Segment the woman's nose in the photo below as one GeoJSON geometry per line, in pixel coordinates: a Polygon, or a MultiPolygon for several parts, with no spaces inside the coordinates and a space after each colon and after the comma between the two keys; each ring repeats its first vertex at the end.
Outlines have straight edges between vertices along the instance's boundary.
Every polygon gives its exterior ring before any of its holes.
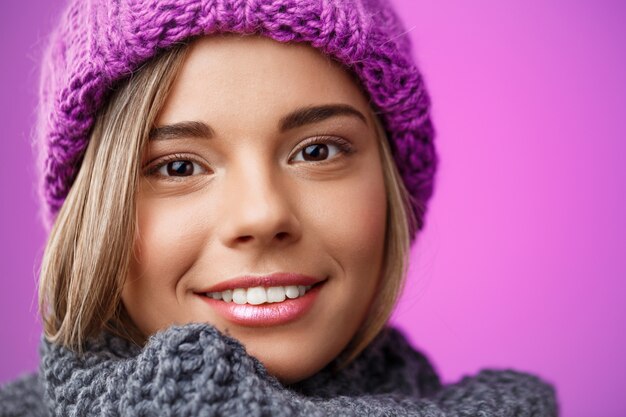
{"type": "Polygon", "coordinates": [[[224,204],[221,219],[221,237],[223,245],[233,248],[239,246],[255,246],[260,247],[272,245],[286,245],[299,239],[301,234],[300,224],[297,216],[292,206],[293,197],[287,184],[269,170],[249,165],[246,169],[242,169],[227,175],[223,190],[223,200],[224,204]]]}

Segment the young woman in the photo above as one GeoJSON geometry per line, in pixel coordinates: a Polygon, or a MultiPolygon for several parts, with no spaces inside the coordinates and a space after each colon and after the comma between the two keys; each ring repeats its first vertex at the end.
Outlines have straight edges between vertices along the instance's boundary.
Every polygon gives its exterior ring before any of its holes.
{"type": "Polygon", "coordinates": [[[375,1],[161,1],[71,2],[43,60],[40,136],[44,214],[52,227],[41,270],[40,305],[45,328],[40,372],[9,384],[0,391],[0,415],[146,415],[281,415],[552,416],[558,414],[553,388],[534,376],[510,370],[489,370],[444,387],[426,357],[411,348],[401,334],[385,326],[402,286],[410,244],[421,229],[437,163],[427,93],[410,55],[407,37],[388,4],[375,1]]]}

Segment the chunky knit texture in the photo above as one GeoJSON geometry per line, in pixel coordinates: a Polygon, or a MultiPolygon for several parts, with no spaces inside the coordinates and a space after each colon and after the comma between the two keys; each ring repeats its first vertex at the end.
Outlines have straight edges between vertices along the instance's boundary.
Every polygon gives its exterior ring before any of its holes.
{"type": "Polygon", "coordinates": [[[40,151],[42,198],[45,203],[44,220],[49,227],[65,199],[78,171],[97,112],[102,106],[112,86],[129,75],[161,50],[189,38],[216,33],[258,34],[283,42],[305,42],[338,61],[355,74],[370,97],[372,106],[381,119],[389,138],[397,165],[411,196],[418,223],[412,234],[422,228],[426,204],[432,194],[437,157],[433,144],[434,133],[429,114],[430,101],[421,76],[412,58],[409,37],[386,0],[71,0],[58,28],[53,33],[43,61],[37,141],[36,146],[40,151]]]}
{"type": "Polygon", "coordinates": [[[556,416],[558,412],[554,389],[535,376],[511,370],[483,370],[477,376],[464,378],[457,384],[442,386],[436,373],[426,357],[413,349],[399,332],[390,329],[383,333],[349,366],[336,373],[335,362],[306,381],[286,387],[268,374],[262,364],[246,353],[242,345],[206,324],[190,324],[183,326],[175,326],[152,336],[146,346],[141,349],[107,333],[89,343],[84,357],[56,345],[42,341],[40,372],[0,388],[0,416],[110,416],[278,416],[394,416],[449,417],[454,416],[509,417],[539,417],[556,416]]]}

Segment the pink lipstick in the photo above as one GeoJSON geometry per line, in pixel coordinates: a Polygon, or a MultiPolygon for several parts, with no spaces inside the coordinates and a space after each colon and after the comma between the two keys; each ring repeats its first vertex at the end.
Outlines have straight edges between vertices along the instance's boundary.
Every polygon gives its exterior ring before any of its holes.
{"type": "Polygon", "coordinates": [[[277,273],[272,275],[260,276],[246,276],[234,278],[197,292],[215,311],[228,321],[239,325],[255,327],[268,327],[287,323],[296,320],[304,315],[313,305],[325,280],[299,274],[289,273],[277,273]]]}

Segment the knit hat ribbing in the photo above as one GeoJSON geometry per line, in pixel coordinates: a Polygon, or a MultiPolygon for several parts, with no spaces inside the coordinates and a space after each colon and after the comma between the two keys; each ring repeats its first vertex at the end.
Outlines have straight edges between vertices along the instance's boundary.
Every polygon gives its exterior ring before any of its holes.
{"type": "Polygon", "coordinates": [[[41,174],[41,194],[44,205],[44,222],[50,226],[64,201],[77,174],[97,112],[103,104],[107,92],[115,83],[129,75],[161,50],[191,37],[221,33],[258,34],[282,42],[306,42],[349,68],[359,78],[386,130],[396,163],[411,197],[418,224],[412,235],[422,228],[426,205],[433,192],[434,178],[438,160],[433,143],[434,131],[429,114],[430,100],[420,73],[413,60],[408,34],[386,0],[71,0],[59,25],[52,35],[44,57],[41,77],[40,100],[36,146],[39,151],[41,174]]]}

